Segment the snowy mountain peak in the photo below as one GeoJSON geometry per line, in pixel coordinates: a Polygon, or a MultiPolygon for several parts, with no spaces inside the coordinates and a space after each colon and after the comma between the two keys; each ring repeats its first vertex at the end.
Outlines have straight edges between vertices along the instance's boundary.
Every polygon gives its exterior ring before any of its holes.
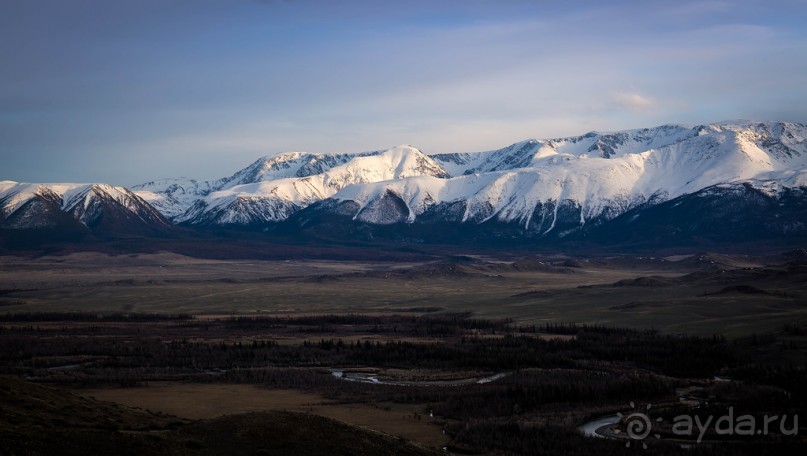
{"type": "Polygon", "coordinates": [[[78,224],[91,230],[146,233],[169,230],[171,225],[158,211],[134,193],[127,189],[106,184],[84,184],[68,183],[42,184],[20,183],[5,181],[0,185],[0,227],[15,229],[50,228],[72,224],[78,224]]]}
{"type": "Polygon", "coordinates": [[[261,159],[227,179],[223,179],[216,190],[197,200],[183,214],[175,216],[176,221],[197,224],[241,224],[246,225],[284,220],[297,211],[313,203],[330,197],[349,185],[371,183],[425,175],[448,179],[449,174],[440,164],[411,145],[402,145],[383,151],[335,155],[303,153],[292,153],[261,159]]]}
{"type": "Polygon", "coordinates": [[[287,152],[276,155],[263,157],[257,160],[250,165],[231,176],[217,181],[215,187],[219,190],[240,185],[285,178],[304,177],[322,173],[329,169],[346,163],[356,158],[381,154],[381,151],[350,154],[325,154],[302,152],[287,152]]]}

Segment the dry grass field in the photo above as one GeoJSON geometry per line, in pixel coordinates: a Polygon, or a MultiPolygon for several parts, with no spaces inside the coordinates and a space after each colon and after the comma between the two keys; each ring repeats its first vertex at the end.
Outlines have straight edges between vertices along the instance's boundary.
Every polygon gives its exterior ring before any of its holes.
{"type": "Polygon", "coordinates": [[[88,252],[33,258],[0,256],[0,313],[61,311],[189,313],[196,315],[266,314],[289,315],[333,313],[385,313],[431,311],[470,312],[479,318],[509,318],[521,323],[572,322],[655,329],[675,333],[740,335],[774,329],[793,321],[807,321],[807,267],[787,262],[787,257],[758,258],[722,255],[683,256],[666,258],[622,257],[575,260],[563,257],[537,257],[533,256],[498,258],[487,256],[438,257],[428,262],[383,262],[316,260],[215,260],[194,258],[170,253],[112,255],[88,252]]]}
{"type": "Polygon", "coordinates": [[[442,431],[444,421],[422,415],[422,405],[386,403],[379,404],[339,403],[327,400],[318,394],[285,389],[271,389],[253,385],[223,384],[193,384],[169,382],[154,382],[145,387],[123,388],[80,389],[73,392],[91,398],[195,420],[253,412],[287,411],[316,414],[368,429],[413,441],[428,448],[440,449],[449,441],[442,431]]]}

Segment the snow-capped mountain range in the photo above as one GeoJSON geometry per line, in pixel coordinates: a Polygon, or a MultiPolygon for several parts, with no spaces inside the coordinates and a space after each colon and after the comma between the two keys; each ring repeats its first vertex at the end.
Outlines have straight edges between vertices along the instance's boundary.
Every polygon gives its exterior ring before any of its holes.
{"type": "Polygon", "coordinates": [[[610,133],[591,132],[577,137],[522,141],[495,151],[428,155],[407,144],[382,151],[347,154],[327,154],[292,152],[262,158],[231,176],[210,182],[183,178],[157,180],[126,189],[104,185],[0,183],[0,211],[6,228],[37,226],[48,222],[35,216],[34,200],[48,202],[87,226],[94,217],[89,201],[102,195],[145,220],[163,222],[145,208],[152,207],[174,223],[192,226],[265,226],[286,222],[304,226],[329,215],[345,222],[379,226],[445,223],[468,225],[503,224],[517,228],[530,237],[563,236],[589,226],[603,224],[626,213],[704,191],[715,186],[747,188],[774,200],[789,189],[807,189],[807,126],[797,123],[736,121],[693,126],[671,125],[610,133]]]}

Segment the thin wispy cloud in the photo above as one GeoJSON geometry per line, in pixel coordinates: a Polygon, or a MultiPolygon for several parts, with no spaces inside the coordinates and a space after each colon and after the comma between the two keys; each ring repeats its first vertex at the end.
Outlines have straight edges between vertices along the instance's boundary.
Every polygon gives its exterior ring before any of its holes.
{"type": "Polygon", "coordinates": [[[650,97],[642,95],[636,92],[615,92],[610,96],[609,105],[615,109],[623,109],[638,112],[644,112],[654,108],[657,104],[656,100],[650,97]]]}
{"type": "Polygon", "coordinates": [[[716,14],[727,13],[735,9],[738,5],[735,3],[724,1],[702,1],[700,2],[671,2],[659,9],[656,14],[666,16],[688,17],[695,16],[702,16],[712,14],[716,14]]]}

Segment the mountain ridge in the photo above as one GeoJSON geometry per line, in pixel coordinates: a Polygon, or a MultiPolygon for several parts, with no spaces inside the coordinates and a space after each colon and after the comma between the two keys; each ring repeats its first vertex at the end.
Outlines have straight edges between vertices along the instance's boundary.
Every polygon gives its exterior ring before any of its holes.
{"type": "Polygon", "coordinates": [[[361,232],[373,232],[372,226],[438,225],[459,224],[531,239],[556,239],[592,234],[596,228],[629,213],[646,210],[680,198],[725,198],[728,193],[703,191],[709,188],[743,188],[742,194],[753,200],[764,194],[766,212],[796,223],[787,230],[771,230],[782,235],[807,234],[797,220],[807,215],[797,212],[795,219],[773,208],[783,198],[798,211],[803,211],[800,189],[807,189],[807,125],[789,122],[732,121],[697,125],[669,125],[613,132],[592,132],[565,138],[529,139],[492,151],[428,155],[408,144],[385,150],[347,154],[292,152],[262,157],[228,177],[207,181],[185,178],[161,179],[134,186],[131,190],[97,183],[88,201],[71,201],[80,184],[20,184],[8,181],[0,182],[0,212],[4,229],[57,225],[66,213],[82,226],[91,227],[96,213],[115,213],[118,220],[129,218],[158,231],[174,223],[191,227],[251,227],[266,230],[284,224],[282,231],[314,230],[318,220],[331,220],[320,228],[332,227],[332,222],[367,225],[361,232]],[[105,209],[83,210],[94,205],[92,201],[105,200],[105,209]]]}

